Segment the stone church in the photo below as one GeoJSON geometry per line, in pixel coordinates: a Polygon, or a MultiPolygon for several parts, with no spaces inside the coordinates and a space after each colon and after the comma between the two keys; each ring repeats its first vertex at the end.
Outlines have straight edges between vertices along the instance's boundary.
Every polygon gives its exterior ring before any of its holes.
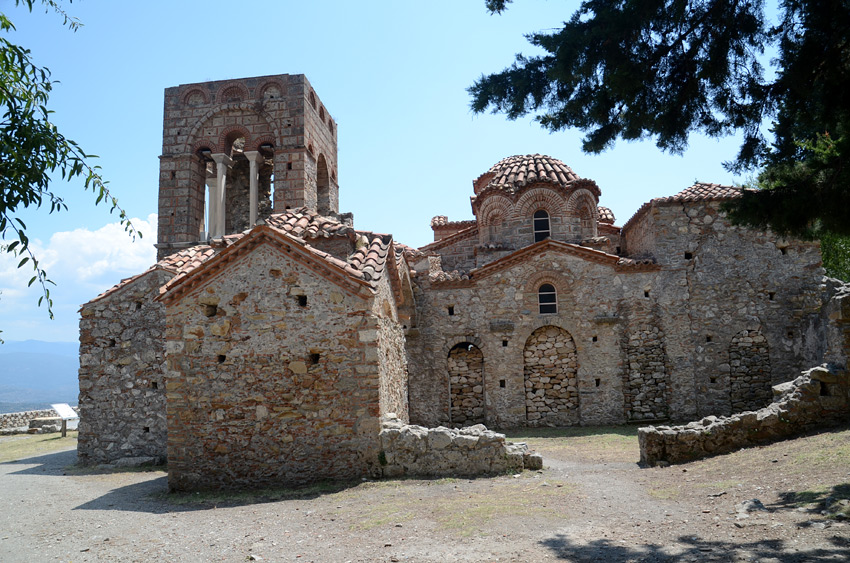
{"type": "Polygon", "coordinates": [[[699,183],[644,204],[622,227],[600,202],[601,188],[553,157],[535,154],[506,157],[472,181],[472,220],[452,221],[441,215],[430,221],[435,241],[415,250],[388,236],[355,229],[351,214],[339,213],[336,122],[303,75],[279,75],[177,86],[166,90],[159,192],[158,263],[81,306],[79,460],[92,464],[146,456],[167,460],[171,488],[197,488],[200,484],[291,483],[369,475],[382,458],[377,438],[385,414],[422,426],[511,428],[683,420],[762,407],[771,399],[771,385],[794,378],[801,369],[824,362],[822,306],[826,299],[819,245],[729,225],[720,204],[739,195],[739,188],[699,183]]]}

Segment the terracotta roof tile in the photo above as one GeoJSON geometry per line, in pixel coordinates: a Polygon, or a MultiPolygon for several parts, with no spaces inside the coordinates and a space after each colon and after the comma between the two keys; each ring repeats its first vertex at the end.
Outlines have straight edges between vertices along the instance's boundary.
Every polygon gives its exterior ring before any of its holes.
{"type": "Polygon", "coordinates": [[[611,209],[606,207],[600,206],[597,208],[598,212],[598,219],[600,223],[614,224],[615,218],[614,214],[611,209]]]}
{"type": "Polygon", "coordinates": [[[535,154],[531,155],[519,155],[508,157],[500,161],[474,181],[474,191],[477,195],[486,188],[494,188],[513,193],[532,183],[539,182],[558,184],[564,186],[580,179],[566,164],[559,160],[545,155],[535,154]]]}
{"type": "Polygon", "coordinates": [[[283,231],[291,235],[303,238],[326,238],[334,236],[353,236],[356,232],[354,228],[331,217],[327,217],[303,207],[283,213],[270,215],[265,221],[268,225],[283,231]]]}
{"type": "Polygon", "coordinates": [[[623,227],[624,232],[642,216],[646,213],[649,208],[655,205],[671,203],[699,202],[704,201],[716,201],[732,199],[739,197],[744,188],[732,186],[727,186],[718,184],[698,182],[674,195],[660,198],[655,198],[643,204],[633,216],[626,223],[623,227]]]}

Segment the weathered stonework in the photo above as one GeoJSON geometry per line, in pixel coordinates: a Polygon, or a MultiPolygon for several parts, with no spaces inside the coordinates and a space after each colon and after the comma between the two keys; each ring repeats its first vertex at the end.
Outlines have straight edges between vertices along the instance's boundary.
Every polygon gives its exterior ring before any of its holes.
{"type": "Polygon", "coordinates": [[[158,296],[160,287],[173,277],[173,273],[158,269],[152,269],[125,285],[83,306],[81,310],[80,333],[79,407],[80,411],[78,457],[80,464],[111,463],[125,457],[147,456],[165,460],[167,435],[165,395],[166,379],[163,372],[165,345],[165,318],[163,305],[153,300],[158,296]]]}
{"type": "MultiPolygon", "coordinates": [[[[434,440],[466,443],[472,434],[454,433],[447,428],[617,424],[633,421],[685,420],[764,406],[770,387],[815,364],[846,365],[847,348],[835,344],[847,331],[836,326],[835,282],[823,279],[818,245],[730,225],[720,205],[740,195],[740,188],[698,183],[672,196],[650,200],[621,229],[610,210],[600,206],[601,188],[558,160],[542,155],[511,156],[473,180],[472,220],[452,221],[440,214],[431,221],[435,241],[417,250],[399,244],[389,236],[354,230],[351,214],[338,214],[336,126],[303,75],[280,75],[178,86],[167,90],[159,187],[159,262],[150,271],[125,281],[81,308],[80,457],[85,464],[168,456],[170,487],[178,489],[241,487],[421,471],[424,463],[387,446],[397,429],[382,435],[380,417],[395,412],[401,421],[440,430],[405,430],[414,453],[434,440]],[[391,453],[406,461],[393,464],[384,459],[391,453]]],[[[436,457],[435,462],[465,472],[494,471],[494,454],[452,445],[450,457],[476,456],[469,465],[436,457]]]]}
{"type": "Polygon", "coordinates": [[[527,340],[523,354],[524,358],[524,373],[526,420],[529,426],[567,426],[576,424],[579,405],[577,374],[577,360],[574,343],[569,333],[556,327],[542,327],[534,332],[527,340]]]}
{"type": "Polygon", "coordinates": [[[488,430],[482,425],[474,425],[458,430],[443,427],[431,428],[404,424],[393,417],[384,420],[380,434],[381,445],[380,462],[382,476],[389,477],[413,476],[424,477],[465,476],[514,473],[527,469],[542,469],[543,461],[540,455],[530,451],[525,443],[513,443],[505,440],[505,436],[488,430]]]}
{"type": "Polygon", "coordinates": [[[825,366],[809,369],[793,381],[778,385],[773,388],[777,398],[772,404],[755,411],[746,411],[727,417],[710,416],[683,426],[669,427],[665,426],[641,428],[638,433],[641,452],[641,463],[651,465],[662,463],[680,463],[792,437],[814,429],[826,428],[845,423],[850,415],[850,378],[846,371],[831,371],[825,366]]]}

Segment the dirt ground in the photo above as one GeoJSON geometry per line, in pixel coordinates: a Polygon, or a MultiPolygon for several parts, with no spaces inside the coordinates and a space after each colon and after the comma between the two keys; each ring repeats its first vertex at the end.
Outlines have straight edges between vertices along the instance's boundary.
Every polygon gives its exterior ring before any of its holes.
{"type": "Polygon", "coordinates": [[[526,441],[544,455],[544,471],[475,479],[393,480],[324,485],[302,490],[271,490],[239,494],[167,494],[165,471],[92,470],[75,467],[74,438],[20,436],[0,438],[0,557],[0,561],[291,561],[304,562],[547,561],[849,561],[850,552],[850,427],[683,465],[646,469],[638,467],[636,429],[628,427],[529,431],[512,434],[513,440],[526,441]]]}

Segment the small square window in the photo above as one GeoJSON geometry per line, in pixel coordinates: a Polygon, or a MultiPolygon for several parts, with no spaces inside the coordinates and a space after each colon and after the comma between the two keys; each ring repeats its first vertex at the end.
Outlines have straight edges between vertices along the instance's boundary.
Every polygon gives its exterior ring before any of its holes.
{"type": "Polygon", "coordinates": [[[693,254],[690,252],[685,252],[684,254],[684,258],[687,260],[691,260],[693,258],[693,254]]]}
{"type": "Polygon", "coordinates": [[[499,379],[499,384],[500,388],[505,388],[506,386],[506,380],[502,379],[500,381],[499,379]]]}
{"type": "Polygon", "coordinates": [[[447,310],[449,316],[453,316],[455,313],[455,311],[454,306],[449,306],[448,305],[447,310]]]}
{"type": "Polygon", "coordinates": [[[591,340],[593,341],[591,342],[596,342],[598,341],[598,337],[594,335],[591,340]]]}
{"type": "Polygon", "coordinates": [[[508,340],[503,340],[502,342],[502,346],[505,347],[509,346],[508,345],[508,340]]]}
{"type": "Polygon", "coordinates": [[[647,290],[645,291],[644,292],[644,297],[647,298],[650,296],[650,292],[647,290]]]}

